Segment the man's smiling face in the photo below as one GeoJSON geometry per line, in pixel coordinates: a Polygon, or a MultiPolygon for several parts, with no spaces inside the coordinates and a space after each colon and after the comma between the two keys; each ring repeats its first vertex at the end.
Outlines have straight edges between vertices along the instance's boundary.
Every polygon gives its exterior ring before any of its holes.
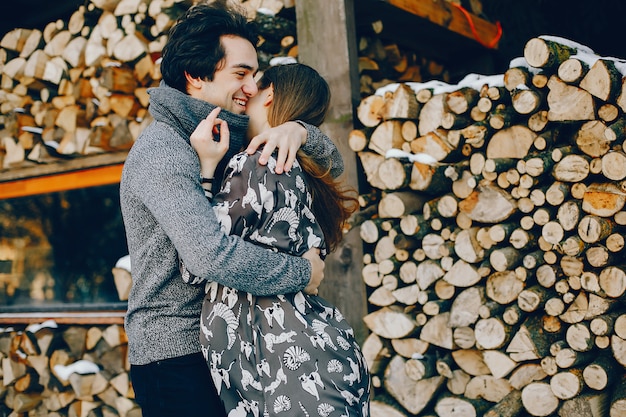
{"type": "Polygon", "coordinates": [[[249,98],[257,94],[258,90],[254,77],[258,69],[257,53],[253,45],[246,39],[239,37],[226,35],[221,37],[221,43],[225,51],[225,57],[218,65],[212,81],[201,80],[199,88],[189,90],[189,94],[195,98],[203,100],[233,113],[241,114],[245,112],[249,98]]]}

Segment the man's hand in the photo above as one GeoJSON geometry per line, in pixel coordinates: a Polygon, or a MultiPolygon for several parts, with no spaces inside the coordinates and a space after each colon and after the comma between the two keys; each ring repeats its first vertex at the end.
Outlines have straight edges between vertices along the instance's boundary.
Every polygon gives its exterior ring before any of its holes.
{"type": "Polygon", "coordinates": [[[324,261],[320,258],[319,254],[320,252],[318,248],[310,248],[307,252],[303,254],[303,257],[311,262],[311,279],[308,284],[303,291],[307,294],[312,295],[318,295],[318,288],[324,278],[324,271],[325,265],[324,261]]]}
{"type": "Polygon", "coordinates": [[[201,165],[201,175],[208,178],[213,177],[215,169],[227,151],[229,146],[229,131],[227,122],[216,117],[222,109],[217,107],[204,119],[198,125],[190,137],[190,143],[197,152],[201,165]]]}
{"type": "Polygon", "coordinates": [[[252,154],[263,144],[265,144],[264,148],[259,159],[259,163],[265,165],[276,148],[278,148],[277,162],[276,167],[276,173],[280,175],[284,171],[290,171],[296,158],[296,153],[301,146],[306,142],[307,132],[305,128],[296,122],[286,122],[286,123],[270,129],[252,138],[246,150],[247,154],[252,154]]]}

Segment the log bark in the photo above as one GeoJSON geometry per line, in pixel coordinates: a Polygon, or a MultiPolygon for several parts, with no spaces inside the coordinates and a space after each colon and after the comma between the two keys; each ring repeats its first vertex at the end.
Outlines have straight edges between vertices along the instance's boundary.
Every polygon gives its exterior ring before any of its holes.
{"type": "Polygon", "coordinates": [[[515,210],[516,206],[514,201],[508,193],[495,187],[488,185],[479,186],[477,191],[473,192],[470,196],[459,203],[459,207],[460,211],[466,213],[471,220],[486,223],[498,223],[503,221],[510,217],[515,210]]]}
{"type": "Polygon", "coordinates": [[[487,401],[483,401],[451,396],[445,396],[437,401],[435,408],[437,415],[443,417],[452,417],[457,415],[478,416],[483,415],[489,406],[487,401]]]}
{"type": "Polygon", "coordinates": [[[430,318],[422,328],[420,335],[420,339],[433,345],[451,350],[453,346],[453,332],[451,328],[448,324],[449,312],[446,312],[430,318]]]}
{"type": "Polygon", "coordinates": [[[572,399],[565,401],[559,410],[559,416],[564,417],[570,415],[575,415],[583,417],[592,417],[606,414],[608,406],[609,396],[607,393],[590,393],[588,394],[584,394],[572,399]]]}
{"type": "Polygon", "coordinates": [[[559,66],[572,55],[576,54],[577,50],[569,45],[560,43],[554,40],[543,37],[537,37],[529,40],[524,47],[524,57],[529,64],[536,68],[549,68],[558,69],[559,66]]]}
{"type": "Polygon", "coordinates": [[[616,417],[620,415],[626,408],[625,389],[626,391],[626,381],[622,378],[618,383],[613,394],[611,401],[611,405],[609,411],[609,415],[612,417],[616,417]]]}
{"type": "Polygon", "coordinates": [[[553,394],[559,399],[564,400],[571,399],[579,395],[583,388],[582,371],[575,369],[570,369],[570,370],[557,373],[550,379],[550,387],[553,394]]]}
{"type": "Polygon", "coordinates": [[[594,96],[606,102],[610,101],[614,101],[620,92],[622,81],[622,75],[616,67],[614,61],[603,59],[598,59],[580,82],[580,87],[584,89],[594,96]]]}
{"type": "Polygon", "coordinates": [[[514,417],[520,415],[523,409],[520,390],[513,390],[503,398],[495,405],[487,411],[484,415],[484,417],[514,417]]]}
{"type": "Polygon", "coordinates": [[[613,371],[618,365],[611,357],[603,355],[599,357],[589,364],[583,369],[583,376],[585,384],[592,389],[598,391],[602,391],[608,387],[613,385],[618,379],[617,373],[613,371]]]}

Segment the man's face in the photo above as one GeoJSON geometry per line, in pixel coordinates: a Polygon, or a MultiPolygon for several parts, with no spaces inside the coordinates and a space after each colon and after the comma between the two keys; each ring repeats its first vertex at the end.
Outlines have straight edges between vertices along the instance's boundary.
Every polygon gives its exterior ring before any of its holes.
{"type": "Polygon", "coordinates": [[[194,97],[206,101],[232,113],[241,114],[245,112],[249,98],[257,94],[258,90],[254,77],[258,69],[257,53],[253,45],[246,39],[234,36],[221,36],[221,42],[225,50],[225,57],[218,65],[212,81],[202,81],[202,87],[189,93],[194,97]]]}

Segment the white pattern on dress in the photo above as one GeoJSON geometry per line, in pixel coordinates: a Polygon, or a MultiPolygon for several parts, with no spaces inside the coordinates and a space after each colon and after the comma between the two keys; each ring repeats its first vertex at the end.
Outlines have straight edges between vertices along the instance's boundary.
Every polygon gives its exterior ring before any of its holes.
{"type": "Polygon", "coordinates": [[[294,343],[293,337],[297,334],[295,331],[289,331],[287,332],[283,332],[279,334],[275,334],[271,333],[264,334],[260,332],[263,339],[265,343],[266,348],[270,353],[274,353],[274,345],[282,343],[294,343]]]}
{"type": "Polygon", "coordinates": [[[262,391],[263,389],[260,381],[255,379],[251,372],[242,367],[242,363],[243,362],[239,361],[239,365],[241,373],[241,385],[244,391],[248,391],[248,387],[251,387],[258,391],[262,391]]]}
{"type": "Polygon", "coordinates": [[[347,357],[348,362],[349,361],[352,372],[349,374],[343,376],[343,380],[350,383],[348,384],[351,386],[356,382],[360,382],[361,380],[361,373],[359,368],[359,364],[358,364],[351,359],[353,358],[347,357]]]}
{"type": "Polygon", "coordinates": [[[279,368],[276,374],[276,378],[267,386],[265,388],[265,392],[271,394],[269,395],[273,395],[276,390],[282,383],[287,384],[287,377],[282,368],[283,367],[279,368]]]}
{"type": "Polygon", "coordinates": [[[349,391],[347,390],[343,390],[338,387],[337,386],[333,380],[332,382],[334,386],[335,384],[335,387],[339,392],[344,399],[346,399],[347,403],[350,405],[352,405],[359,402],[360,398],[363,394],[365,389],[361,388],[358,391],[359,395],[358,397],[353,394],[349,391]]]}
{"type": "Polygon", "coordinates": [[[242,399],[237,405],[237,406],[228,413],[228,417],[247,417],[251,413],[255,417],[259,417],[259,412],[258,401],[249,401],[242,397],[242,399]]]}
{"type": "Polygon", "coordinates": [[[285,411],[289,411],[291,408],[291,401],[288,397],[284,395],[279,395],[274,402],[274,412],[277,413],[285,411]]]}
{"type": "Polygon", "coordinates": [[[232,178],[233,175],[238,173],[242,171],[245,163],[248,159],[248,155],[244,152],[242,152],[232,157],[229,161],[227,167],[232,169],[232,171],[229,177],[232,178]]]}
{"type": "Polygon", "coordinates": [[[240,353],[243,353],[246,357],[247,360],[249,360],[253,350],[253,346],[252,342],[245,340],[241,339],[241,335],[238,335],[240,340],[240,353]]]}
{"type": "Polygon", "coordinates": [[[318,371],[317,362],[316,363],[316,370],[309,373],[300,375],[299,379],[304,390],[315,397],[319,402],[319,396],[318,387],[323,389],[325,388],[318,371]]]}
{"type": "Polygon", "coordinates": [[[210,369],[211,375],[217,390],[218,395],[220,394],[223,383],[225,385],[226,389],[230,389],[231,385],[230,380],[230,372],[232,367],[235,362],[235,359],[229,364],[228,368],[218,368],[217,364],[211,359],[210,365],[210,369]]]}
{"type": "Polygon", "coordinates": [[[292,370],[297,370],[303,363],[309,361],[311,358],[310,354],[303,348],[299,345],[295,345],[287,348],[283,356],[283,362],[288,369],[292,370]]]}
{"type": "Polygon", "coordinates": [[[308,207],[302,205],[301,214],[308,219],[311,223],[315,223],[316,221],[315,215],[313,213],[308,207]]]}
{"type": "Polygon", "coordinates": [[[205,285],[205,293],[210,301],[213,302],[216,300],[219,287],[218,283],[214,281],[207,281],[205,285]]]}
{"type": "Polygon", "coordinates": [[[224,291],[222,293],[221,301],[228,306],[228,308],[232,309],[235,305],[238,300],[238,292],[236,289],[228,287],[224,287],[224,291]]]}
{"type": "Polygon", "coordinates": [[[296,178],[296,183],[295,185],[298,190],[302,193],[305,193],[306,189],[306,187],[305,183],[303,179],[300,175],[297,175],[296,178]]]}
{"type": "Polygon", "coordinates": [[[272,328],[274,321],[280,326],[282,330],[285,330],[284,323],[285,317],[285,313],[280,303],[274,302],[271,307],[264,309],[258,305],[256,307],[263,312],[263,313],[270,328],[272,328]]]}
{"type": "Polygon", "coordinates": [[[271,220],[266,230],[269,233],[276,223],[281,222],[286,222],[289,224],[288,235],[293,241],[297,241],[298,237],[296,233],[299,223],[299,218],[296,212],[292,208],[288,207],[283,207],[272,214],[271,220]]]}
{"type": "Polygon", "coordinates": [[[263,244],[263,245],[270,246],[277,241],[277,239],[273,237],[269,236],[263,236],[259,234],[258,230],[255,230],[249,237],[250,240],[263,244]]]}
{"type": "Polygon", "coordinates": [[[314,233],[312,227],[308,226],[307,225],[306,229],[309,233],[308,232],[307,242],[307,246],[310,248],[317,248],[321,246],[322,239],[314,233]]]}
{"type": "Polygon", "coordinates": [[[242,199],[241,206],[242,208],[246,208],[246,205],[249,204],[255,212],[259,215],[261,214],[262,206],[258,201],[258,197],[254,189],[250,185],[252,173],[251,171],[248,176],[248,187],[246,193],[242,199]]]}
{"type": "Polygon", "coordinates": [[[295,209],[298,199],[296,194],[293,190],[287,189],[285,189],[283,185],[279,184],[284,193],[285,197],[286,206],[290,207],[295,209]]]}
{"type": "Polygon", "coordinates": [[[224,233],[229,234],[231,233],[232,223],[232,219],[229,214],[230,209],[237,203],[234,201],[229,205],[227,201],[213,205],[213,209],[216,215],[218,221],[221,227],[221,229],[224,233]]]}
{"type": "MultiPolygon", "coordinates": [[[[211,326],[212,323],[215,318],[218,317],[222,318],[225,322],[227,326],[228,349],[232,348],[236,340],[236,331],[239,324],[239,318],[240,310],[238,315],[235,315],[231,309],[227,305],[223,303],[216,303],[213,307],[210,313],[207,317],[207,326],[211,326]]],[[[241,310],[241,305],[239,307],[241,310]]]]}

